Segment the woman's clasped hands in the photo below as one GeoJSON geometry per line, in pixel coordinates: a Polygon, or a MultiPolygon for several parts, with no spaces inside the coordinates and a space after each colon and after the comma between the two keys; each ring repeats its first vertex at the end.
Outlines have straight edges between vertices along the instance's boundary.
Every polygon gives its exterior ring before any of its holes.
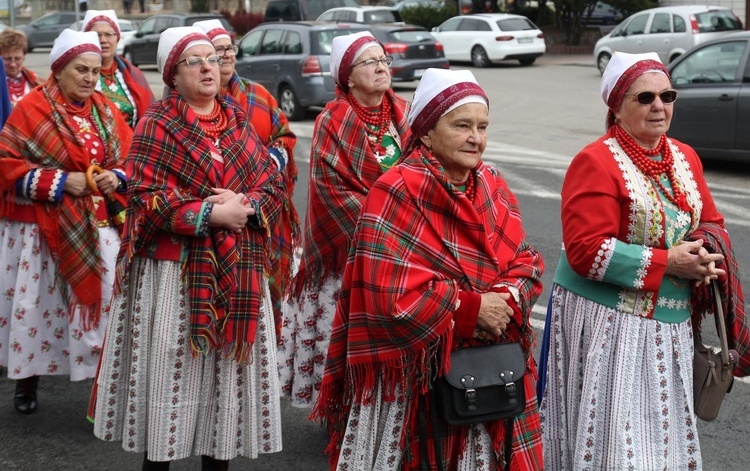
{"type": "Polygon", "coordinates": [[[474,337],[483,340],[501,335],[506,329],[513,315],[513,311],[506,301],[512,296],[508,293],[487,292],[481,295],[481,303],[477,320],[477,327],[475,328],[474,337]]]}
{"type": "Polygon", "coordinates": [[[681,241],[676,245],[668,249],[668,255],[666,273],[675,276],[685,279],[696,280],[696,286],[703,284],[707,285],[713,280],[725,274],[725,270],[715,267],[724,260],[723,254],[714,254],[707,251],[703,246],[703,240],[696,240],[694,241],[681,241]]]}
{"type": "Polygon", "coordinates": [[[235,233],[241,233],[247,222],[249,217],[255,215],[255,210],[246,196],[241,193],[236,193],[227,189],[213,188],[214,194],[204,199],[207,202],[215,203],[210,218],[209,225],[216,227],[223,227],[235,233]]]}

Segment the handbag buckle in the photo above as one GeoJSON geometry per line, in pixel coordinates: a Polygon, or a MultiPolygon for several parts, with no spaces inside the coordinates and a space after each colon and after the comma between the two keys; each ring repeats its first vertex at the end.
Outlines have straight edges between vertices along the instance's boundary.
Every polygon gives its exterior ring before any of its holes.
{"type": "Polygon", "coordinates": [[[516,384],[513,380],[514,375],[513,371],[509,370],[504,371],[500,372],[500,376],[503,382],[504,382],[505,392],[508,398],[509,404],[515,406],[518,401],[516,384]]]}
{"type": "Polygon", "coordinates": [[[461,384],[466,388],[465,393],[465,398],[468,410],[476,410],[476,390],[472,388],[473,384],[475,380],[474,376],[466,375],[461,378],[461,384]]]}

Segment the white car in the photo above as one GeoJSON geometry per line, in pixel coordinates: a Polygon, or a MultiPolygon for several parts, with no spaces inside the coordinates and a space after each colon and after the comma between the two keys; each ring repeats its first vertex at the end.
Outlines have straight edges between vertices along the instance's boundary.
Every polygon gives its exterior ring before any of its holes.
{"type": "Polygon", "coordinates": [[[534,23],[524,16],[512,14],[489,14],[456,15],[432,30],[432,35],[443,45],[446,58],[450,61],[470,62],[476,67],[486,67],[492,63],[507,60],[518,60],[521,65],[530,65],[547,51],[543,33],[534,23]]]}
{"type": "Polygon", "coordinates": [[[613,53],[617,51],[628,53],[656,52],[664,64],[668,64],[694,46],[734,31],[743,30],[743,25],[731,9],[724,7],[701,5],[684,5],[653,8],[638,12],[627,18],[608,34],[598,40],[594,48],[594,59],[599,70],[602,74],[613,53]]]}
{"type": "MultiPolygon", "coordinates": [[[[124,19],[117,19],[120,27],[121,35],[116,47],[116,55],[123,55],[126,40],[134,36],[138,25],[135,21],[124,19]]],[[[76,31],[80,31],[82,21],[77,21],[68,28],[76,31]]]]}
{"type": "Polygon", "coordinates": [[[402,22],[399,12],[395,8],[380,6],[360,6],[358,7],[342,7],[332,8],[325,11],[318,17],[316,21],[329,22],[345,22],[370,24],[391,23],[398,23],[402,22]]]}

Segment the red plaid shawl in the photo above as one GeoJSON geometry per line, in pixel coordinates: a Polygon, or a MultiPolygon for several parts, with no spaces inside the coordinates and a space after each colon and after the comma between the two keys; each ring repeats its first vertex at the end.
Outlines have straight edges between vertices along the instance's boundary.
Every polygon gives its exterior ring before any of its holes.
{"type": "MultiPolygon", "coordinates": [[[[402,469],[418,469],[420,454],[416,397],[429,391],[430,373],[440,375],[449,367],[449,351],[479,342],[474,340],[455,338],[452,322],[459,289],[485,293],[498,283],[516,287],[520,293],[519,307],[524,317],[524,326],[510,326],[505,341],[520,341],[528,357],[527,410],[517,421],[514,431],[514,462],[541,465],[540,431],[534,393],[535,363],[531,355],[535,335],[528,321],[532,306],[541,292],[542,258],[526,241],[516,199],[496,170],[481,163],[475,170],[477,178],[477,193],[473,203],[447,181],[433,157],[427,157],[422,146],[401,164],[387,173],[374,184],[366,200],[343,278],[320,395],[312,416],[327,421],[331,437],[329,448],[332,461],[336,461],[351,407],[355,403],[371,403],[378,377],[384,379],[385,401],[394,401],[394,387],[399,384],[407,398],[406,429],[401,447],[407,449],[402,469]]],[[[445,443],[453,469],[459,452],[465,447],[467,427],[449,427],[445,443]]],[[[502,455],[504,432],[502,422],[488,424],[498,456],[502,455]]]]}
{"type": "Polygon", "coordinates": [[[298,214],[293,203],[293,195],[298,172],[293,153],[296,142],[296,137],[289,127],[289,122],[279,107],[274,97],[261,85],[239,77],[235,74],[230,80],[228,87],[230,95],[238,101],[248,113],[248,117],[263,144],[270,146],[280,142],[286,150],[288,158],[283,174],[287,191],[283,194],[282,213],[274,228],[269,250],[269,287],[273,305],[277,339],[280,335],[282,316],[281,304],[283,295],[288,289],[292,274],[293,250],[299,246],[301,241],[298,214]]]}
{"type": "MultiPolygon", "coordinates": [[[[365,125],[357,116],[350,104],[346,94],[336,87],[336,97],[316,119],[310,159],[310,177],[307,212],[304,227],[304,248],[300,267],[292,282],[292,295],[298,297],[304,287],[319,287],[329,275],[339,275],[343,272],[351,240],[363,202],[371,186],[383,173],[374,153],[368,143],[365,125]]],[[[408,103],[389,90],[384,98],[392,100],[393,122],[400,136],[403,150],[409,140],[410,133],[407,123],[408,103]]]]}
{"type": "Polygon", "coordinates": [[[118,70],[122,73],[126,84],[134,100],[137,114],[135,119],[140,119],[151,104],[156,100],[145,76],[142,71],[121,57],[115,56],[114,59],[117,65],[118,70]]]}
{"type": "MultiPolygon", "coordinates": [[[[33,168],[54,168],[66,171],[85,172],[91,163],[91,157],[86,151],[84,143],[76,136],[65,106],[65,101],[55,78],[51,76],[43,86],[35,88],[16,105],[0,135],[0,186],[2,205],[6,210],[12,205],[15,182],[33,168]]],[[[98,231],[94,205],[90,197],[76,198],[64,192],[61,202],[57,204],[39,201],[34,202],[37,222],[53,256],[58,264],[58,270],[73,292],[71,304],[82,308],[83,327],[88,330],[97,326],[100,317],[101,301],[101,262],[98,243],[98,231]]],[[[112,103],[97,91],[90,98],[103,126],[104,157],[96,160],[102,169],[122,168],[132,137],[132,132],[112,103]]]]}
{"type": "MultiPolygon", "coordinates": [[[[710,253],[720,253],[724,255],[726,261],[720,267],[726,270],[726,275],[719,279],[723,308],[727,329],[727,339],[730,348],[734,349],[738,352],[740,361],[733,371],[733,375],[741,377],[750,375],[750,328],[745,312],[744,296],[739,276],[739,269],[727,231],[724,227],[713,223],[701,223],[695,232],[690,235],[691,240],[703,239],[703,245],[710,253]]],[[[704,317],[708,313],[714,313],[714,298],[706,285],[698,287],[693,286],[692,306],[692,317],[695,330],[700,331],[704,317]]]]}
{"type": "Polygon", "coordinates": [[[219,101],[230,122],[222,138],[223,165],[213,165],[210,140],[204,135],[194,113],[181,96],[172,89],[166,97],[152,105],[137,125],[132,148],[127,161],[126,171],[129,178],[128,197],[129,202],[118,267],[118,286],[121,286],[133,256],[142,252],[160,231],[169,231],[181,207],[204,199],[212,194],[211,188],[225,188],[245,195],[256,204],[261,228],[248,227],[238,235],[222,228],[210,227],[210,236],[182,237],[185,253],[184,267],[191,305],[191,342],[195,351],[205,352],[211,348],[220,349],[242,361],[247,359],[254,341],[262,295],[261,287],[270,233],[268,229],[278,216],[283,182],[273,166],[268,165],[267,150],[258,139],[244,112],[234,100],[220,96],[219,101]]]}

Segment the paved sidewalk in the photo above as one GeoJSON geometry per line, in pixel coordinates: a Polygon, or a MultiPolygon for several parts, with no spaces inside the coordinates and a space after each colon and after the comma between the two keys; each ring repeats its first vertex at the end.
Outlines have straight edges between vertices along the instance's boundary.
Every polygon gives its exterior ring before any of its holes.
{"type": "Polygon", "coordinates": [[[586,54],[584,55],[551,54],[545,54],[537,60],[537,63],[542,65],[546,64],[555,65],[565,65],[586,66],[595,67],[595,63],[593,55],[586,54]]]}

